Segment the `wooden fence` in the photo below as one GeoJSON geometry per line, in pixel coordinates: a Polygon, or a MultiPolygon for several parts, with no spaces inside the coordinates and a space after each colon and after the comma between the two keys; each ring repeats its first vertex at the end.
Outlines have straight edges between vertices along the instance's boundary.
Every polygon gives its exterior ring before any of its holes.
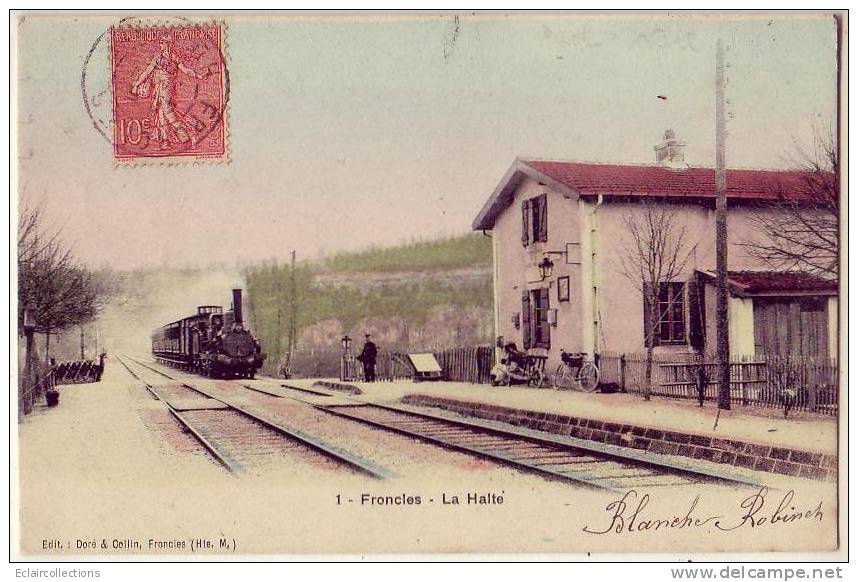
{"type": "Polygon", "coordinates": [[[61,362],[54,368],[55,384],[70,384],[99,382],[103,371],[103,364],[99,364],[91,360],[82,360],[78,361],[61,362]]]}
{"type": "Polygon", "coordinates": [[[53,389],[56,385],[53,371],[49,369],[44,377],[36,375],[31,381],[22,374],[19,378],[18,410],[19,420],[25,415],[30,414],[34,409],[36,403],[40,398],[44,398],[47,392],[53,389]]]}
{"type": "MultiPolygon", "coordinates": [[[[734,358],[731,364],[731,402],[738,405],[781,408],[789,401],[793,409],[837,416],[839,388],[837,362],[832,359],[819,359],[804,357],[755,356],[734,358]]],[[[718,388],[715,361],[692,354],[655,355],[653,359],[651,395],[705,401],[716,401],[718,388]]],[[[495,350],[487,345],[446,349],[434,353],[441,368],[443,380],[476,383],[489,383],[495,350]]],[[[645,383],[646,355],[641,353],[626,354],[602,353],[598,357],[601,384],[615,383],[626,392],[643,394],[645,383]]],[[[376,376],[379,381],[407,380],[413,378],[414,372],[406,352],[379,352],[376,364],[376,376]]],[[[339,375],[340,355],[328,352],[322,358],[316,353],[316,376],[323,369],[330,376],[339,375]]],[[[357,377],[363,375],[359,365],[355,363],[357,377]]]]}
{"type": "MultiPolygon", "coordinates": [[[[838,367],[835,360],[805,357],[756,356],[733,358],[730,365],[730,397],[732,403],[750,406],[782,408],[789,401],[793,409],[838,415],[838,367]]],[[[718,391],[717,364],[710,358],[702,359],[694,354],[668,355],[653,356],[651,395],[701,400],[716,400],[718,391]]],[[[601,382],[614,382],[627,392],[643,393],[645,384],[646,354],[625,354],[603,353],[599,359],[601,382]]]]}
{"type": "Polygon", "coordinates": [[[445,380],[451,381],[477,383],[489,383],[491,370],[493,366],[494,349],[486,346],[447,349],[434,354],[442,369],[442,373],[445,380]]]}
{"type": "MultiPolygon", "coordinates": [[[[442,378],[447,381],[478,383],[488,383],[490,379],[489,375],[493,365],[494,350],[489,346],[453,348],[433,353],[442,370],[442,378]]],[[[413,378],[414,371],[406,353],[396,352],[383,352],[378,354],[376,362],[376,378],[380,381],[388,381],[408,379],[413,378]]]]}
{"type": "Polygon", "coordinates": [[[378,354],[376,361],[376,379],[379,381],[390,381],[410,379],[413,377],[413,368],[405,353],[397,352],[382,352],[378,354]]]}

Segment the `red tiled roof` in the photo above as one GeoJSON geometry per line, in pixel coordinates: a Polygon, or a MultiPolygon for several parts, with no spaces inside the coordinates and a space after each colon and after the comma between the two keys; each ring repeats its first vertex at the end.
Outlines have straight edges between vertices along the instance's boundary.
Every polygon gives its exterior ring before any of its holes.
{"type": "Polygon", "coordinates": [[[728,279],[731,284],[741,287],[742,291],[748,293],[803,291],[837,291],[838,287],[837,281],[823,278],[807,272],[787,271],[734,271],[728,273],[728,279]]]}
{"type": "MultiPolygon", "coordinates": [[[[654,165],[621,165],[516,159],[472,223],[474,230],[491,230],[497,217],[512,201],[517,187],[526,176],[551,182],[578,195],[633,196],[647,196],[698,199],[715,197],[715,171],[711,168],[691,168],[677,169],[654,165]]],[[[792,170],[761,170],[727,169],[727,197],[734,200],[772,200],[782,197],[795,201],[810,200],[810,189],[806,187],[804,172],[792,170]]]]}
{"type": "MultiPolygon", "coordinates": [[[[615,195],[644,196],[715,197],[715,171],[711,168],[674,169],[657,166],[614,165],[570,162],[521,160],[527,165],[582,195],[610,194],[615,195]]],[[[727,169],[727,197],[737,199],[774,199],[780,196],[799,200],[808,196],[803,171],[727,169]]]]}

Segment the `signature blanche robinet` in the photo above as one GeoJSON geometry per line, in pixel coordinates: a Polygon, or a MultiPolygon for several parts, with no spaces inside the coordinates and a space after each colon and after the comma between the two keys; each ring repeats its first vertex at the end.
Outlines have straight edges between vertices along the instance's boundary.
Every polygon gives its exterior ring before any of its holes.
{"type": "Polygon", "coordinates": [[[614,500],[605,507],[607,522],[597,526],[585,525],[582,531],[593,534],[621,534],[660,530],[711,527],[723,531],[792,524],[801,521],[823,521],[824,515],[821,501],[814,503],[799,503],[793,490],[770,495],[768,487],[762,486],[759,490],[741,501],[735,509],[721,507],[726,513],[704,514],[700,507],[701,495],[697,495],[685,510],[668,515],[651,515],[649,509],[650,495],[633,489],[626,492],[621,498],[614,500]]]}

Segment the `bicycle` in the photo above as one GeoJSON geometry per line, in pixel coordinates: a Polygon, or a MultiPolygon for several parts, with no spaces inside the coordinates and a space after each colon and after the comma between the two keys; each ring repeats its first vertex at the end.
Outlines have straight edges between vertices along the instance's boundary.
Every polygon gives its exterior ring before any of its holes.
{"type": "Polygon", "coordinates": [[[507,370],[502,380],[496,382],[493,380],[492,385],[497,385],[510,386],[514,384],[525,384],[532,387],[541,388],[546,387],[550,385],[550,377],[545,373],[544,366],[547,357],[543,356],[525,355],[520,358],[520,362],[513,368],[507,370]]]}
{"type": "Polygon", "coordinates": [[[547,360],[547,356],[527,355],[527,362],[526,371],[528,378],[528,385],[538,388],[548,387],[550,379],[548,375],[545,371],[545,361],[547,360]]]}
{"type": "Polygon", "coordinates": [[[592,362],[588,360],[586,353],[568,353],[561,349],[561,361],[554,375],[554,389],[576,389],[586,392],[593,392],[598,386],[600,374],[598,367],[592,362]]]}

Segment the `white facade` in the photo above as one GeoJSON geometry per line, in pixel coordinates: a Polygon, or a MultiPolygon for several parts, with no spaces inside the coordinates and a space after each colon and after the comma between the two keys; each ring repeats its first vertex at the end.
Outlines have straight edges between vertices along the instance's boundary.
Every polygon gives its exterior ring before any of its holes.
{"type": "MultiPolygon", "coordinates": [[[[639,287],[624,275],[620,263],[624,242],[628,237],[624,223],[625,216],[642,211],[641,204],[628,197],[610,196],[581,196],[547,177],[531,172],[526,176],[507,181],[506,190],[499,190],[509,203],[494,217],[493,227],[495,319],[497,335],[522,347],[522,292],[548,287],[549,309],[556,310],[556,325],[550,328],[549,367],[558,364],[560,348],[572,352],[603,353],[638,353],[645,349],[642,293],[639,287]],[[547,241],[522,244],[522,202],[543,195],[547,202],[547,241]],[[546,256],[554,263],[552,275],[543,281],[537,266],[546,256]],[[559,301],[558,279],[569,277],[569,301],[559,301]]],[[[712,200],[698,200],[670,204],[679,225],[685,229],[688,247],[693,249],[690,259],[678,281],[687,281],[698,271],[715,271],[715,228],[712,200]]],[[[728,269],[732,271],[764,270],[765,266],[750,257],[742,245],[752,240],[753,231],[749,220],[757,210],[753,206],[736,204],[728,211],[728,269]]],[[[737,355],[754,355],[754,301],[747,297],[730,297],[730,353],[737,355]]],[[[714,351],[714,292],[704,296],[706,352],[714,351]]],[[[836,354],[836,298],[830,298],[828,309],[830,355],[836,354]]],[[[688,342],[683,345],[659,345],[656,352],[689,352],[688,342]]]]}

